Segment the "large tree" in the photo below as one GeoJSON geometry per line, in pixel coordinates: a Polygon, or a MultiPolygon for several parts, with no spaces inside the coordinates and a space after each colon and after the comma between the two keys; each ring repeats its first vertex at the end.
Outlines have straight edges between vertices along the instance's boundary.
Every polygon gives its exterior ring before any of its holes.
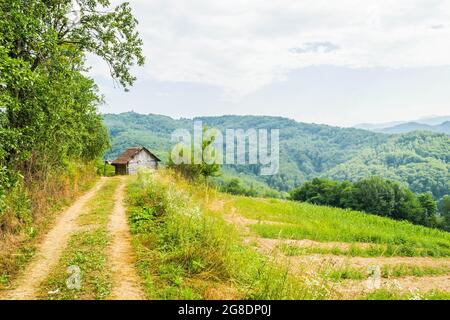
{"type": "Polygon", "coordinates": [[[143,65],[142,43],[137,31],[137,23],[127,2],[113,8],[108,0],[0,0],[0,215],[5,206],[5,194],[24,177],[26,182],[35,179],[45,179],[47,172],[62,169],[71,161],[91,161],[101,156],[109,144],[109,137],[97,108],[102,99],[93,80],[87,76],[86,53],[97,55],[109,65],[112,77],[127,90],[136,79],[130,72],[132,65],[143,65]]]}
{"type": "Polygon", "coordinates": [[[14,166],[35,156],[52,158],[56,161],[61,159],[63,155],[92,158],[105,150],[102,142],[106,137],[106,132],[96,111],[96,106],[101,100],[94,82],[85,76],[87,69],[84,61],[86,53],[91,53],[103,58],[110,67],[112,76],[126,89],[133,84],[135,78],[130,72],[131,65],[143,65],[142,43],[136,30],[137,23],[127,2],[111,9],[109,0],[1,0],[0,5],[0,120],[0,135],[2,142],[0,149],[0,162],[7,166],[14,166]]]}
{"type": "Polygon", "coordinates": [[[124,3],[111,9],[110,0],[0,0],[0,46],[7,48],[9,57],[18,58],[28,63],[32,71],[51,60],[63,56],[69,59],[80,58],[73,52],[92,53],[104,59],[111,68],[111,75],[116,79],[126,88],[134,83],[135,78],[129,71],[134,64],[142,65],[144,61],[142,50],[142,42],[136,30],[138,21],[133,17],[129,3],[124,3]]]}

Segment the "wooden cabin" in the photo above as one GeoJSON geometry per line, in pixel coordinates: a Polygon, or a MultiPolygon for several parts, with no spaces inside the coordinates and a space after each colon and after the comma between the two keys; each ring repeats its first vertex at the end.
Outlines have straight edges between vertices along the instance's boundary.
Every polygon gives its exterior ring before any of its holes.
{"type": "Polygon", "coordinates": [[[150,151],[144,147],[133,147],[129,148],[123,153],[115,160],[111,164],[115,167],[115,171],[116,175],[123,175],[136,174],[139,169],[150,169],[157,170],[159,165],[160,159],[150,151]]]}

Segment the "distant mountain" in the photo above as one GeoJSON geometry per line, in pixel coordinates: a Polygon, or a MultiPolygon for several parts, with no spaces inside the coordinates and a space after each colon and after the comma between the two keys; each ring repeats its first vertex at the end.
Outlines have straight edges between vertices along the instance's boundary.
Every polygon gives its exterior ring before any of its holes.
{"type": "Polygon", "coordinates": [[[426,131],[443,133],[450,134],[448,127],[448,122],[450,122],[450,116],[436,116],[434,117],[425,117],[412,121],[401,121],[373,124],[368,123],[360,124],[353,126],[356,128],[385,133],[391,134],[400,133],[404,133],[416,131],[426,131]]]}
{"type": "Polygon", "coordinates": [[[377,123],[379,124],[367,123],[363,123],[355,125],[354,128],[368,130],[373,131],[382,129],[399,125],[404,123],[406,122],[400,121],[393,121],[395,122],[377,123]]]}
{"type": "Polygon", "coordinates": [[[441,124],[442,125],[437,126],[441,131],[438,132],[444,132],[448,134],[450,134],[450,121],[447,121],[441,124]]]}
{"type": "Polygon", "coordinates": [[[418,123],[427,124],[433,126],[437,125],[450,121],[450,116],[436,116],[434,117],[424,117],[417,120],[418,123]]]}
{"type": "MultiPolygon", "coordinates": [[[[219,117],[203,117],[195,119],[223,131],[227,128],[239,129],[280,128],[280,173],[273,176],[259,176],[259,169],[258,165],[244,166],[224,166],[226,174],[258,183],[280,191],[287,191],[300,184],[315,177],[356,180],[365,176],[377,175],[399,181],[409,186],[416,192],[432,192],[437,198],[450,193],[450,139],[448,135],[428,132],[417,132],[399,135],[395,134],[391,135],[352,128],[342,128],[323,125],[300,123],[293,120],[279,117],[255,116],[223,116],[219,117]]],[[[173,131],[178,128],[193,129],[193,119],[182,119],[178,120],[159,115],[145,115],[130,112],[121,114],[104,114],[104,121],[109,130],[112,142],[112,148],[106,156],[110,160],[130,146],[142,145],[148,148],[165,161],[173,145],[170,139],[173,131]]],[[[441,125],[448,129],[449,122],[441,125]]]]}
{"type": "Polygon", "coordinates": [[[433,132],[450,134],[450,121],[448,121],[438,125],[431,125],[414,122],[403,123],[392,127],[385,128],[374,130],[373,131],[381,132],[386,133],[392,134],[405,133],[416,131],[428,131],[433,132]]]}

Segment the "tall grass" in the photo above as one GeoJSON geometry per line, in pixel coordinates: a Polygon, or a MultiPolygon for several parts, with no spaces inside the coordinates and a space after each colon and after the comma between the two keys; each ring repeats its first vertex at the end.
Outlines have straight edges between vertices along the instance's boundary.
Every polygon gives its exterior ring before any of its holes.
{"type": "Polygon", "coordinates": [[[227,196],[232,206],[234,206],[240,214],[248,218],[261,220],[263,222],[251,226],[252,230],[263,237],[272,238],[297,239],[309,239],[319,241],[359,242],[389,245],[389,250],[396,252],[400,255],[411,256],[419,255],[428,256],[450,256],[450,233],[438,230],[415,225],[408,222],[396,221],[390,219],[353,211],[282,200],[270,199],[261,199],[227,196]],[[282,224],[265,224],[264,221],[272,221],[279,222],[282,224]]]}
{"type": "Polygon", "coordinates": [[[155,299],[238,299],[315,299],[326,298],[330,292],[328,287],[318,279],[307,282],[289,274],[285,268],[278,266],[243,244],[234,227],[227,224],[221,217],[206,209],[205,204],[211,196],[201,185],[191,186],[181,179],[174,178],[169,172],[154,174],[141,172],[128,188],[130,209],[129,217],[134,238],[134,244],[137,249],[140,273],[144,280],[148,297],[155,299]]]}

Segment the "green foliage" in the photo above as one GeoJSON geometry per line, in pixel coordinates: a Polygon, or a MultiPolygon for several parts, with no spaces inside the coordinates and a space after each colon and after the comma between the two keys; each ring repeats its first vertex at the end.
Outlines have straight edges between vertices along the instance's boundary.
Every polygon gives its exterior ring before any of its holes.
{"type": "Polygon", "coordinates": [[[110,177],[115,176],[115,167],[107,163],[106,163],[100,159],[97,159],[95,163],[97,175],[102,176],[110,177]]]}
{"type": "Polygon", "coordinates": [[[385,180],[378,177],[372,177],[370,178],[363,179],[355,183],[353,193],[353,206],[358,210],[383,216],[392,216],[395,205],[395,192],[390,181],[385,180]]]}
{"type": "Polygon", "coordinates": [[[237,177],[225,170],[220,177],[215,177],[211,179],[212,183],[219,191],[237,195],[242,195],[254,197],[275,198],[287,198],[289,194],[274,189],[270,187],[266,184],[256,179],[252,176],[245,175],[241,175],[237,177]]]}
{"type": "Polygon", "coordinates": [[[450,195],[445,195],[440,201],[439,205],[440,211],[443,216],[447,218],[450,218],[450,195]]]}
{"type": "Polygon", "coordinates": [[[257,195],[257,191],[251,187],[250,188],[246,188],[243,184],[241,180],[237,178],[234,178],[224,184],[220,189],[220,191],[236,195],[255,196],[257,195]]]}
{"type": "Polygon", "coordinates": [[[435,134],[427,132],[415,132],[407,134],[389,136],[384,143],[372,146],[368,146],[361,150],[357,155],[347,162],[338,164],[325,174],[329,177],[338,180],[348,179],[346,180],[356,181],[364,177],[376,175],[405,184],[414,192],[419,193],[431,192],[434,197],[438,198],[450,193],[450,173],[449,169],[450,153],[450,137],[445,134],[435,134]]]}
{"type": "Polygon", "coordinates": [[[319,205],[326,205],[336,207],[347,207],[347,204],[351,202],[351,196],[353,191],[353,187],[351,183],[347,181],[341,182],[334,181],[322,178],[316,178],[309,182],[304,183],[301,188],[293,189],[290,194],[292,199],[294,200],[307,202],[319,205]]]}
{"type": "Polygon", "coordinates": [[[97,106],[102,100],[92,79],[86,76],[85,54],[90,52],[105,60],[111,68],[111,75],[127,88],[135,81],[129,70],[133,64],[143,64],[142,43],[136,31],[137,21],[133,18],[128,2],[111,9],[109,0],[76,0],[32,1],[12,0],[0,1],[0,215],[7,209],[6,194],[23,181],[26,187],[37,181],[47,181],[50,174],[64,168],[70,171],[70,162],[77,161],[88,163],[100,157],[109,146],[108,133],[97,110],[97,106]]]}
{"type": "MultiPolygon", "coordinates": [[[[348,128],[339,128],[322,125],[299,123],[295,121],[279,117],[237,116],[195,118],[210,126],[223,131],[228,128],[240,129],[259,128],[269,129],[280,128],[280,172],[276,176],[259,177],[259,166],[224,165],[222,169],[225,175],[255,180],[279,191],[286,192],[307,181],[319,177],[342,181],[346,180],[355,181],[375,175],[402,183],[417,193],[432,192],[434,197],[439,198],[450,193],[449,155],[450,151],[449,136],[444,134],[417,132],[400,135],[389,135],[348,128]]],[[[106,156],[111,160],[129,145],[143,145],[165,158],[172,146],[170,138],[172,132],[179,128],[189,129],[193,127],[193,120],[185,119],[175,120],[169,117],[157,115],[145,115],[129,112],[117,115],[113,114],[104,115],[105,123],[109,130],[112,140],[112,149],[106,156]]]]}
{"type": "Polygon", "coordinates": [[[418,200],[420,204],[424,211],[424,214],[427,219],[429,219],[437,214],[437,203],[433,197],[431,193],[425,193],[418,196],[418,200]]]}
{"type": "Polygon", "coordinates": [[[324,205],[342,208],[348,208],[374,214],[388,217],[399,220],[407,220],[417,224],[433,227],[445,227],[437,216],[437,204],[430,192],[416,196],[412,191],[398,183],[378,177],[371,177],[362,179],[353,184],[347,181],[341,182],[317,178],[305,183],[300,187],[291,191],[291,199],[320,205],[324,205]]]}
{"type": "Polygon", "coordinates": [[[26,227],[28,236],[32,237],[34,232],[31,223],[33,220],[31,209],[31,205],[26,191],[20,181],[9,188],[7,192],[0,189],[0,233],[14,233],[19,232],[22,228],[26,227]]]}
{"type": "Polygon", "coordinates": [[[142,43],[136,31],[137,23],[131,12],[129,3],[123,3],[111,9],[110,0],[64,0],[46,1],[42,0],[32,1],[12,0],[0,2],[0,27],[1,37],[0,45],[7,49],[11,58],[23,61],[33,71],[42,66],[60,59],[76,60],[80,59],[77,53],[90,52],[104,59],[110,67],[112,76],[117,79],[125,86],[131,85],[135,79],[129,72],[129,68],[136,63],[141,65],[145,62],[142,53],[142,43]]]}
{"type": "Polygon", "coordinates": [[[444,228],[448,231],[450,231],[450,195],[446,195],[440,200],[439,205],[439,210],[441,214],[445,227],[444,228]]]}
{"type": "Polygon", "coordinates": [[[146,206],[144,207],[140,207],[134,208],[130,215],[130,222],[131,228],[133,233],[141,233],[150,232],[154,224],[155,212],[155,207],[150,207],[146,206]]]}
{"type": "Polygon", "coordinates": [[[217,150],[214,145],[217,136],[206,126],[204,126],[203,130],[201,150],[201,154],[195,145],[192,142],[192,147],[186,146],[182,144],[175,146],[174,150],[170,153],[169,158],[168,166],[181,174],[186,178],[191,180],[195,180],[202,176],[205,179],[206,183],[209,177],[215,177],[220,175],[221,164],[218,163],[217,158],[217,150]],[[201,159],[198,164],[196,158],[201,159]],[[179,158],[176,160],[173,158],[175,157],[179,158]]]}

